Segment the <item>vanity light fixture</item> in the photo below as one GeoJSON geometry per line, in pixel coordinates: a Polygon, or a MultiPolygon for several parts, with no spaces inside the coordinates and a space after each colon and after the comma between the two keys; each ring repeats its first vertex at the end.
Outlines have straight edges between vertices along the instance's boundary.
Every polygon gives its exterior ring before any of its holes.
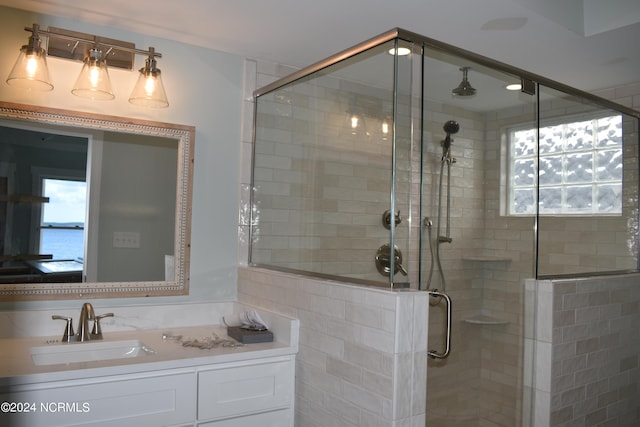
{"type": "Polygon", "coordinates": [[[102,52],[96,47],[89,49],[88,55],[85,59],[81,72],[71,92],[77,96],[97,100],[110,100],[116,98],[111,88],[110,80],[107,68],[106,62],[102,57],[102,52]]]}
{"type": "Polygon", "coordinates": [[[45,91],[49,91],[53,89],[53,85],[50,80],[49,73],[46,61],[46,51],[41,46],[40,32],[38,24],[34,24],[27,44],[22,46],[17,60],[6,81],[10,85],[30,89],[45,91]]]}
{"type": "Polygon", "coordinates": [[[385,108],[383,100],[363,95],[355,95],[347,104],[345,120],[342,125],[344,129],[354,135],[379,138],[386,141],[393,131],[392,126],[392,120],[390,114],[385,112],[385,108]]]}
{"type": "Polygon", "coordinates": [[[72,91],[73,95],[94,99],[110,100],[115,98],[111,86],[107,68],[107,59],[111,67],[121,68],[132,70],[136,54],[147,56],[146,65],[140,71],[140,75],[128,102],[133,104],[156,108],[163,108],[169,105],[156,61],[163,56],[151,46],[148,51],[137,49],[133,43],[125,42],[63,29],[51,28],[42,31],[37,23],[30,27],[25,27],[25,31],[32,32],[28,44],[22,47],[18,59],[6,81],[9,85],[18,86],[32,90],[53,90],[53,85],[50,80],[46,62],[46,55],[81,61],[85,63],[72,91]],[[48,52],[40,46],[42,35],[48,38],[48,52]]]}
{"type": "Polygon", "coordinates": [[[137,82],[129,98],[129,103],[155,108],[163,108],[169,106],[161,76],[161,70],[157,68],[155,57],[157,56],[153,47],[150,47],[146,61],[145,66],[139,70],[139,74],[137,82]]]}
{"type": "Polygon", "coordinates": [[[358,115],[354,113],[355,114],[349,114],[349,120],[352,134],[355,135],[357,134],[357,129],[360,124],[360,119],[358,115]]]}
{"type": "Polygon", "coordinates": [[[354,129],[358,127],[359,117],[356,115],[354,114],[350,116],[350,118],[351,128],[354,129]]]}

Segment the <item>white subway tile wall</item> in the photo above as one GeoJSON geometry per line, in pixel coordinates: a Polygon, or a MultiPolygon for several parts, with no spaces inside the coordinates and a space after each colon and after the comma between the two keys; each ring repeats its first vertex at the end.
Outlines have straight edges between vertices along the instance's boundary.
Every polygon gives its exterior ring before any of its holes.
{"type": "MultiPolygon", "coordinates": [[[[389,279],[377,271],[373,263],[376,249],[389,242],[389,230],[382,225],[382,214],[390,208],[392,143],[381,131],[382,113],[391,110],[392,91],[372,88],[333,76],[329,73],[262,96],[257,114],[257,132],[254,150],[254,211],[259,220],[254,225],[252,261],[260,264],[381,282],[389,279]],[[368,112],[361,117],[357,131],[350,127],[345,108],[368,112]]],[[[404,252],[403,265],[407,266],[407,239],[411,169],[401,165],[403,159],[412,159],[410,155],[403,152],[396,157],[395,209],[404,219],[395,229],[394,244],[404,252]]],[[[399,281],[406,282],[405,276],[398,275],[399,281]]],[[[401,145],[396,137],[396,147],[401,145]]]]}
{"type": "Polygon", "coordinates": [[[238,301],[300,319],[300,348],[296,363],[296,425],[308,427],[345,426],[424,426],[426,395],[426,350],[428,303],[426,293],[413,291],[393,291],[320,280],[257,268],[239,267],[238,301]]]}
{"type": "Polygon", "coordinates": [[[640,425],[640,341],[639,337],[640,319],[640,274],[567,280],[528,282],[528,295],[533,303],[537,293],[537,334],[534,340],[536,379],[531,383],[536,407],[534,427],[613,426],[630,427],[640,425]],[[549,316],[549,306],[553,310],[549,316]]]}

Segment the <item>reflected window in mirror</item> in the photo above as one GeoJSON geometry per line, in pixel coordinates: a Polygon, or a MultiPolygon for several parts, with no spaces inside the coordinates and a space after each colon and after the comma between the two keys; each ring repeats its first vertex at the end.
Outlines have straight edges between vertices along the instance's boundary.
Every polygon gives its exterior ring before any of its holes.
{"type": "Polygon", "coordinates": [[[69,282],[82,282],[84,250],[84,225],[86,221],[86,178],[89,142],[87,138],[61,133],[51,133],[28,125],[24,127],[0,126],[0,176],[5,184],[2,188],[2,204],[0,208],[0,224],[2,240],[0,283],[14,283],[23,278],[25,282],[59,280],[69,282]]]}
{"type": "Polygon", "coordinates": [[[87,207],[86,202],[87,186],[85,181],[66,179],[45,178],[41,180],[43,191],[41,196],[49,201],[43,205],[41,220],[39,228],[39,254],[51,254],[53,259],[64,260],[75,260],[82,262],[84,255],[84,228],[86,211],[87,207]]]}

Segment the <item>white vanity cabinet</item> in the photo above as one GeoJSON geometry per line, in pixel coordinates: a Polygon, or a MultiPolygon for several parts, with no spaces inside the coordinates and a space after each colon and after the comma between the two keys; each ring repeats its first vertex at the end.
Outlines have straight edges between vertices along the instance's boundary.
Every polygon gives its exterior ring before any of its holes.
{"type": "Polygon", "coordinates": [[[15,412],[6,412],[6,405],[0,414],[0,426],[46,427],[59,426],[187,426],[242,427],[247,426],[276,427],[293,426],[293,407],[295,354],[222,363],[199,365],[175,369],[148,370],[144,372],[61,381],[55,381],[3,386],[0,392],[0,402],[8,402],[14,406],[15,412]]]}
{"type": "Polygon", "coordinates": [[[7,426],[99,426],[132,426],[153,425],[157,426],[179,424],[192,421],[196,406],[195,373],[191,370],[171,370],[165,372],[125,375],[66,381],[50,382],[11,387],[9,392],[3,392],[0,396],[0,401],[15,405],[14,412],[1,412],[0,417],[0,425],[7,426]]]}
{"type": "Polygon", "coordinates": [[[197,417],[202,426],[221,427],[244,426],[293,426],[292,417],[294,377],[294,363],[290,358],[262,360],[261,363],[240,363],[220,369],[210,369],[204,368],[198,371],[198,402],[197,417]]]}

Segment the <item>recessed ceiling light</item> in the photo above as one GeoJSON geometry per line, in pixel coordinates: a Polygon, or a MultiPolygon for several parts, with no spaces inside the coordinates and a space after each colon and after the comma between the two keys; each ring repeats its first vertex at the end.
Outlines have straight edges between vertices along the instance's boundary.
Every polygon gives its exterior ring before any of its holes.
{"type": "Polygon", "coordinates": [[[517,91],[522,89],[522,85],[519,83],[515,83],[513,84],[509,84],[505,86],[505,89],[512,91],[517,91]]]}
{"type": "MultiPolygon", "coordinates": [[[[410,54],[412,50],[406,47],[399,47],[397,50],[398,55],[401,56],[406,56],[410,54]]],[[[396,54],[396,50],[395,48],[391,48],[388,52],[389,54],[394,55],[396,54]]]]}

